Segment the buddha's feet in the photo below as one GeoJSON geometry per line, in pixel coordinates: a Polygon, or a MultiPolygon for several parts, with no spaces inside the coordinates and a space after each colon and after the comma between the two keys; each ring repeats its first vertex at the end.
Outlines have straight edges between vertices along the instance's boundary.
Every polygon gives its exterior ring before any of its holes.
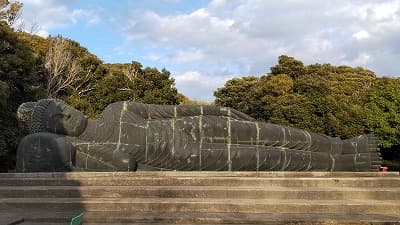
{"type": "Polygon", "coordinates": [[[343,148],[343,154],[336,157],[335,167],[334,171],[350,171],[369,172],[367,171],[377,172],[382,164],[382,160],[379,148],[378,147],[378,140],[375,136],[371,135],[363,135],[358,137],[350,139],[344,141],[343,148]]]}

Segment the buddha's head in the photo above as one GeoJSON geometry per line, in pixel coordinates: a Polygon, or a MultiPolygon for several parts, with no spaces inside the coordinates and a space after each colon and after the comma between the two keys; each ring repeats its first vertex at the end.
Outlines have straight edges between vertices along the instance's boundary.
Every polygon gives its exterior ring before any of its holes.
{"type": "Polygon", "coordinates": [[[18,109],[17,116],[19,120],[23,126],[29,133],[48,132],[70,136],[77,136],[81,134],[86,128],[87,124],[87,119],[82,113],[61,101],[56,99],[43,99],[36,102],[29,102],[21,104],[18,109]]]}

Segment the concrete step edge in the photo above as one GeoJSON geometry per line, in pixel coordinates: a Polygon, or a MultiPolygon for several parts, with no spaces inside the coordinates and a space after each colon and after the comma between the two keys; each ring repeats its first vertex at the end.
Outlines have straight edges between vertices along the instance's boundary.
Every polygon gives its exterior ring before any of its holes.
{"type": "Polygon", "coordinates": [[[14,180],[27,181],[34,181],[36,180],[41,181],[45,180],[54,181],[62,180],[71,181],[99,180],[144,180],[144,181],[152,179],[161,180],[175,180],[179,181],[190,180],[211,181],[218,180],[238,180],[249,181],[256,180],[258,181],[263,180],[268,181],[272,180],[281,181],[349,181],[353,180],[362,181],[372,181],[389,180],[393,180],[397,181],[400,180],[400,176],[374,177],[217,177],[207,177],[185,176],[174,177],[162,176],[133,176],[125,177],[121,176],[113,177],[95,177],[78,177],[74,178],[70,177],[5,177],[0,179],[0,181],[14,180]]]}
{"type": "Polygon", "coordinates": [[[95,186],[14,186],[16,187],[8,186],[0,186],[0,191],[8,190],[19,191],[41,190],[45,191],[50,190],[63,190],[68,191],[91,190],[105,190],[109,189],[117,191],[118,190],[127,190],[131,191],[140,190],[177,190],[175,191],[184,190],[191,190],[195,191],[214,190],[237,191],[286,191],[290,192],[307,191],[316,191],[323,192],[338,191],[342,192],[349,191],[372,192],[381,191],[400,192],[400,187],[333,187],[329,186],[321,187],[298,187],[294,188],[292,187],[270,186],[239,186],[235,187],[229,186],[190,186],[192,185],[184,186],[173,186],[162,185],[158,186],[157,185],[149,186],[127,186],[97,185],[95,186]]]}
{"type": "MultiPolygon", "coordinates": [[[[309,213],[305,214],[287,213],[279,214],[257,213],[204,213],[186,212],[184,213],[178,212],[114,212],[110,211],[106,212],[96,211],[85,212],[84,219],[85,223],[105,223],[109,224],[114,223],[133,223],[148,222],[180,223],[189,223],[204,222],[217,224],[218,223],[245,223],[282,222],[308,222],[312,221],[317,222],[335,221],[342,222],[400,222],[400,216],[396,215],[361,214],[350,215],[344,214],[324,214],[309,213]]],[[[25,222],[63,222],[70,221],[70,219],[79,213],[45,213],[41,212],[36,214],[32,213],[23,215],[16,215],[16,217],[24,218],[25,222]]]]}
{"type": "Polygon", "coordinates": [[[75,198],[79,197],[84,198],[100,198],[104,197],[111,198],[124,198],[128,197],[147,198],[217,198],[244,199],[244,198],[253,199],[284,199],[284,198],[309,200],[316,199],[326,200],[341,199],[355,200],[359,199],[364,200],[400,200],[400,188],[333,188],[329,187],[323,188],[317,188],[313,187],[309,188],[265,187],[256,188],[250,187],[229,187],[189,186],[185,187],[173,186],[122,186],[118,187],[108,186],[53,186],[13,187],[0,187],[0,198],[75,198]]]}
{"type": "Polygon", "coordinates": [[[365,178],[361,179],[333,179],[317,180],[308,178],[299,180],[300,178],[295,180],[283,179],[278,178],[274,179],[251,178],[249,179],[231,179],[227,178],[221,179],[212,179],[214,180],[199,178],[174,178],[170,179],[162,178],[122,179],[96,179],[90,178],[79,180],[49,179],[39,179],[6,179],[0,180],[0,186],[6,187],[13,186],[235,186],[233,187],[246,186],[263,187],[268,186],[291,187],[400,187],[400,179],[391,179],[381,178],[369,179],[365,178]]]}
{"type": "Polygon", "coordinates": [[[314,204],[337,205],[365,205],[369,204],[374,205],[387,205],[400,206],[400,201],[394,200],[345,200],[341,199],[337,200],[309,200],[305,201],[304,199],[267,199],[270,200],[277,200],[275,201],[267,201],[264,199],[246,199],[240,198],[236,199],[214,198],[203,198],[199,199],[191,198],[1,198],[1,203],[4,204],[10,203],[51,204],[66,204],[70,203],[81,204],[91,203],[106,204],[120,204],[133,203],[137,204],[142,203],[161,203],[165,204],[186,203],[218,204],[263,204],[267,205],[274,204],[285,204],[308,205],[314,204]]]}
{"type": "Polygon", "coordinates": [[[156,177],[160,176],[165,177],[399,177],[400,175],[398,171],[392,171],[383,173],[381,172],[309,172],[273,171],[264,171],[260,172],[250,171],[234,171],[230,172],[226,171],[165,171],[161,172],[157,171],[142,171],[138,172],[70,172],[64,173],[60,172],[42,173],[6,173],[0,174],[0,178],[15,177],[62,177],[66,178],[87,177],[136,177],[141,176],[156,177]]]}

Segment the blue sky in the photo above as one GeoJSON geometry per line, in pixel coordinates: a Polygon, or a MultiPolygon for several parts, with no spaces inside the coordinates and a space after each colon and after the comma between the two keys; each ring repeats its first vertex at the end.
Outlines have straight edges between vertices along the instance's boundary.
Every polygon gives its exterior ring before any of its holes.
{"type": "Polygon", "coordinates": [[[296,57],[306,64],[321,63],[329,63],[335,65],[361,66],[376,72],[378,76],[400,76],[400,5],[400,0],[354,0],[350,1],[336,0],[282,0],[276,1],[254,0],[71,0],[19,0],[24,3],[22,19],[26,30],[30,31],[33,24],[37,25],[36,33],[43,36],[59,34],[77,41],[107,63],[139,61],[145,66],[169,69],[174,77],[178,91],[193,99],[207,101],[213,101],[213,90],[223,86],[227,79],[248,75],[261,75],[269,72],[269,68],[277,63],[278,56],[283,54],[296,57]]]}

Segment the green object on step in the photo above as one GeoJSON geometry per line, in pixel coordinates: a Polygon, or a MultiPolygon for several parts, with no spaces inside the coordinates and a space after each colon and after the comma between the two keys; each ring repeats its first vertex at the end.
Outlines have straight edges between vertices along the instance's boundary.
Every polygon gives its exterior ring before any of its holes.
{"type": "Polygon", "coordinates": [[[71,221],[70,225],[81,225],[83,224],[83,220],[84,212],[83,212],[77,216],[72,218],[71,221]]]}

